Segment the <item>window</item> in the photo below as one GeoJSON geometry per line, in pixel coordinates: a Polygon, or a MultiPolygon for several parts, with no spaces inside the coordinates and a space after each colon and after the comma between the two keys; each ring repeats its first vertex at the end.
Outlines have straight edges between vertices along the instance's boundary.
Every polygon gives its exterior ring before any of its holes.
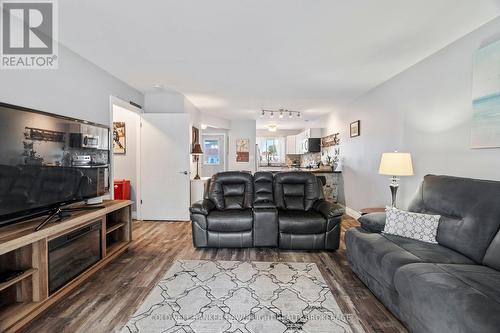
{"type": "Polygon", "coordinates": [[[215,139],[211,138],[212,139],[204,139],[203,141],[204,163],[206,165],[219,165],[221,164],[220,157],[220,144],[219,139],[215,139]]]}
{"type": "Polygon", "coordinates": [[[283,164],[285,161],[285,137],[261,137],[256,139],[259,145],[260,157],[260,165],[272,165],[283,164]]]}

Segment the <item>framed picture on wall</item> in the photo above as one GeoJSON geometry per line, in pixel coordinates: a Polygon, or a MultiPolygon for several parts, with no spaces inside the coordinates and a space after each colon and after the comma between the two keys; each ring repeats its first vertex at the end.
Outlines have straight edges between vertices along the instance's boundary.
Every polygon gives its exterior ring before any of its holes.
{"type": "Polygon", "coordinates": [[[236,142],[236,162],[240,162],[245,163],[249,162],[249,139],[237,139],[236,142]]]}
{"type": "Polygon", "coordinates": [[[126,127],[125,122],[113,122],[113,153],[116,154],[126,154],[126,127]]]}
{"type": "Polygon", "coordinates": [[[471,141],[470,145],[472,149],[493,148],[500,148],[500,45],[500,39],[477,50],[474,58],[473,81],[473,94],[472,107],[473,111],[471,129],[471,141]]]}
{"type": "Polygon", "coordinates": [[[358,120],[356,121],[351,123],[350,126],[350,138],[360,136],[360,120],[358,120]]]}
{"type": "Polygon", "coordinates": [[[195,143],[199,143],[199,129],[193,126],[192,129],[192,136],[191,143],[193,147],[195,143]]]}
{"type": "MultiPolygon", "coordinates": [[[[195,144],[198,143],[200,143],[200,140],[199,129],[193,126],[192,125],[192,130],[191,135],[192,133],[191,144],[191,149],[193,149],[195,144]]],[[[198,156],[193,155],[192,157],[192,161],[194,162],[198,162],[197,161],[198,156]]]]}

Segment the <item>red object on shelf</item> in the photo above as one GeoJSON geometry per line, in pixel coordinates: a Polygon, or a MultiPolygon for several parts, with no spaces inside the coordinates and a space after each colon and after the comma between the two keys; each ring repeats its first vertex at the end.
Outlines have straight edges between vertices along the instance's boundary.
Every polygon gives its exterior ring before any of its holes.
{"type": "Polygon", "coordinates": [[[126,180],[124,179],[122,180],[114,180],[114,199],[117,200],[130,200],[130,180],[126,180]]]}

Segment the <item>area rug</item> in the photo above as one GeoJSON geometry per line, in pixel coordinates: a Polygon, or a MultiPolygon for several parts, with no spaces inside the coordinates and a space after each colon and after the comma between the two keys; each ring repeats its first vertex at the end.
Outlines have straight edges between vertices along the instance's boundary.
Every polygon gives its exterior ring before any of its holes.
{"type": "Polygon", "coordinates": [[[315,264],[307,263],[251,262],[227,261],[177,260],[159,282],[123,329],[122,333],[134,332],[145,333],[163,332],[168,333],[216,333],[223,332],[246,333],[279,333],[304,332],[313,333],[352,332],[348,316],[343,314],[315,264]]]}

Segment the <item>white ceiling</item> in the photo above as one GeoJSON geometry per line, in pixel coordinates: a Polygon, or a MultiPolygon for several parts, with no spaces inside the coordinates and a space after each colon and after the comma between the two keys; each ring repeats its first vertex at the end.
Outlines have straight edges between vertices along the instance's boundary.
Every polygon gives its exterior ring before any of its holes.
{"type": "Polygon", "coordinates": [[[500,0],[212,0],[133,0],[65,0],[60,2],[60,39],[63,44],[134,87],[145,92],[151,90],[153,85],[160,84],[184,94],[202,111],[226,118],[256,118],[260,129],[272,121],[259,119],[259,108],[285,108],[303,111],[303,120],[293,121],[286,119],[277,122],[279,128],[305,128],[304,120],[316,118],[348,102],[500,14],[500,0]]]}

